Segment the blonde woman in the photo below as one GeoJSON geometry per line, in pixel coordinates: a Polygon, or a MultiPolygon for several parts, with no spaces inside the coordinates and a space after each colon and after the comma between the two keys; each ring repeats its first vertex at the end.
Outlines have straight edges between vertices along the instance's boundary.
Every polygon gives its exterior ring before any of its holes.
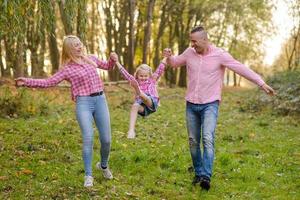
{"type": "Polygon", "coordinates": [[[84,53],[84,47],[78,36],[69,35],[64,38],[61,59],[61,69],[51,77],[46,79],[39,79],[23,78],[23,77],[16,79],[16,85],[37,88],[46,88],[54,86],[64,80],[70,82],[72,98],[76,103],[76,116],[81,130],[83,142],[82,151],[85,172],[84,183],[85,188],[93,186],[92,165],[91,167],[93,148],[93,122],[94,120],[98,129],[101,146],[100,154],[101,156],[101,162],[98,162],[96,167],[102,171],[105,178],[112,179],[113,175],[108,167],[108,163],[111,143],[111,134],[110,117],[105,95],[103,92],[103,83],[97,74],[96,67],[106,70],[113,69],[118,56],[114,53],[111,53],[109,61],[103,61],[94,56],[89,56],[84,53]]]}
{"type": "Polygon", "coordinates": [[[163,60],[153,74],[151,67],[146,64],[141,64],[136,70],[134,76],[128,73],[124,67],[118,62],[116,62],[117,67],[118,67],[120,72],[123,76],[123,77],[129,81],[131,86],[134,88],[136,97],[131,109],[130,116],[130,121],[128,134],[127,138],[131,139],[135,138],[135,126],[138,114],[144,117],[149,115],[152,113],[156,112],[158,106],[159,100],[157,89],[157,82],[159,78],[163,73],[165,69],[166,65],[166,60],[163,60]]]}

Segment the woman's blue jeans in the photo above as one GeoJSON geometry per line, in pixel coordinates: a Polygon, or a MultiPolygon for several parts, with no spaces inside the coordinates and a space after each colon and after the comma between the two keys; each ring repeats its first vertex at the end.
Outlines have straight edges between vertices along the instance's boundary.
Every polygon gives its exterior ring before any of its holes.
{"type": "Polygon", "coordinates": [[[195,104],[188,102],[186,104],[186,120],[189,138],[190,151],[196,176],[204,176],[210,178],[212,174],[213,163],[214,159],[214,147],[215,131],[218,115],[219,101],[213,101],[215,102],[204,104],[195,104]],[[203,154],[201,154],[200,142],[202,138],[203,154]]]}
{"type": "Polygon", "coordinates": [[[101,145],[100,151],[101,159],[101,166],[106,167],[108,163],[110,150],[111,140],[111,132],[110,117],[105,95],[103,94],[96,96],[78,96],[76,99],[76,112],[77,120],[81,129],[82,137],[83,140],[82,153],[84,163],[85,175],[88,176],[92,176],[92,167],[93,145],[93,121],[95,121],[97,128],[99,132],[99,137],[101,145]]]}

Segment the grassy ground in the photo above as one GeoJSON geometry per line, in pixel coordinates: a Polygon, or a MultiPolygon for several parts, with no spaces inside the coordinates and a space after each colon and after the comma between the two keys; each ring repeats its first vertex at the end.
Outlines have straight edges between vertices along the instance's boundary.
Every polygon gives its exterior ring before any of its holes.
{"type": "Polygon", "coordinates": [[[129,111],[132,100],[132,94],[116,88],[108,88],[106,93],[109,104],[112,122],[112,146],[110,158],[110,166],[115,178],[111,181],[104,180],[100,172],[96,170],[95,165],[99,158],[99,149],[98,134],[95,134],[94,156],[93,163],[95,181],[93,189],[86,189],[82,186],[84,173],[81,155],[81,137],[74,113],[74,105],[71,101],[69,91],[65,90],[58,91],[54,90],[37,90],[33,92],[37,97],[32,101],[38,101],[39,97],[49,97],[51,108],[50,115],[25,118],[0,118],[0,125],[0,188],[1,192],[0,199],[285,199],[300,199],[300,153],[299,124],[300,120],[295,117],[274,115],[271,110],[265,109],[259,113],[245,111],[241,108],[251,96],[253,91],[238,89],[225,89],[221,106],[216,134],[216,156],[214,164],[214,174],[212,178],[212,187],[209,192],[201,191],[199,186],[195,187],[191,185],[193,174],[188,170],[191,166],[191,161],[188,145],[188,139],[185,124],[185,114],[184,89],[161,89],[161,105],[158,112],[145,119],[139,118],[137,125],[137,138],[129,141],[126,137],[129,111]]]}

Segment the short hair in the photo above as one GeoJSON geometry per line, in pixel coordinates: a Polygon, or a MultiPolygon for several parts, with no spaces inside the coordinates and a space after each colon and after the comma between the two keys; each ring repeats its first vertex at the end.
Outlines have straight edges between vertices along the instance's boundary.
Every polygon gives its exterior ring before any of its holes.
{"type": "Polygon", "coordinates": [[[191,33],[200,32],[205,31],[204,27],[202,26],[197,26],[193,28],[192,27],[191,33]]]}

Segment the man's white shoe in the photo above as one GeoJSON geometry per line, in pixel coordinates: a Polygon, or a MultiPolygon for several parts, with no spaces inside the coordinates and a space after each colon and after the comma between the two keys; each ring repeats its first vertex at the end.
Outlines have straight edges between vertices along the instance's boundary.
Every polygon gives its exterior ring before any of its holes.
{"type": "Polygon", "coordinates": [[[84,187],[92,187],[93,185],[93,177],[91,176],[85,176],[84,179],[84,187]]]}
{"type": "Polygon", "coordinates": [[[97,168],[102,171],[103,175],[106,179],[113,179],[113,176],[109,168],[108,167],[104,169],[101,167],[101,163],[99,161],[96,165],[97,168]]]}

